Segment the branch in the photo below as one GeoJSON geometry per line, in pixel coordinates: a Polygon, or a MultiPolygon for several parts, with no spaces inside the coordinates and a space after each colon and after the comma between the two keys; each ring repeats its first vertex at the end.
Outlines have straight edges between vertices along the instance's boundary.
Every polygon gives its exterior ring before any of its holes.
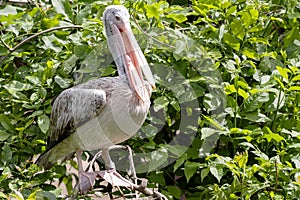
{"type": "Polygon", "coordinates": [[[156,199],[163,200],[167,200],[167,197],[166,197],[162,194],[158,192],[156,192],[142,185],[133,184],[133,190],[135,190],[145,195],[150,196],[156,199]]]}
{"type": "Polygon", "coordinates": [[[51,28],[40,32],[33,35],[29,37],[22,41],[14,47],[13,48],[9,48],[8,45],[7,46],[1,38],[1,41],[4,45],[10,52],[0,60],[0,64],[1,63],[17,49],[25,43],[36,37],[38,37],[40,35],[54,31],[62,29],[80,28],[83,28],[83,26],[77,25],[73,25],[69,26],[64,26],[51,28]]]}
{"type": "Polygon", "coordinates": [[[139,30],[144,34],[156,42],[160,44],[168,47],[174,49],[176,49],[174,46],[164,43],[155,38],[144,31],[143,30],[140,26],[136,19],[137,18],[132,17],[137,25],[139,30]]]}
{"type": "Polygon", "coordinates": [[[6,48],[9,50],[10,50],[10,48],[2,39],[1,37],[0,40],[1,42],[5,47],[6,48]]]}

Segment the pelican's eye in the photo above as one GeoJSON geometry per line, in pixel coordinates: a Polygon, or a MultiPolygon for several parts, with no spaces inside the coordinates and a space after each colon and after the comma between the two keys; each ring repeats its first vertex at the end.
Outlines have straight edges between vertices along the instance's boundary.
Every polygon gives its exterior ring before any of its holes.
{"type": "Polygon", "coordinates": [[[115,16],[115,20],[118,21],[122,20],[121,19],[119,16],[115,16]]]}

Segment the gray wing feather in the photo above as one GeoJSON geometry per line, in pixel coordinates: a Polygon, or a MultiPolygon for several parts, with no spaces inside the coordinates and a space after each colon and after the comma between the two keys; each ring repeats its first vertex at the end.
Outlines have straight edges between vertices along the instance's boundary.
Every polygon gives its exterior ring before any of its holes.
{"type": "Polygon", "coordinates": [[[56,98],[52,108],[51,119],[48,141],[48,145],[47,149],[51,148],[74,132],[76,128],[90,119],[98,115],[106,103],[106,94],[104,90],[91,88],[92,89],[86,88],[74,87],[64,91],[56,98]]]}

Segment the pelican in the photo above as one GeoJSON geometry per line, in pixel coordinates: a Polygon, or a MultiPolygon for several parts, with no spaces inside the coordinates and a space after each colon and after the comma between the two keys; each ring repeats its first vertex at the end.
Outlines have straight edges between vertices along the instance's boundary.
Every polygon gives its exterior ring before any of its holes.
{"type": "Polygon", "coordinates": [[[56,98],[53,104],[50,120],[49,134],[46,151],[39,157],[36,163],[46,169],[51,168],[57,161],[62,162],[70,158],[76,154],[78,164],[79,184],[79,190],[87,192],[83,182],[91,175],[83,170],[81,157],[82,152],[101,149],[104,162],[107,169],[115,169],[115,164],[111,159],[108,150],[111,146],[127,140],[135,134],[142,125],[147,115],[150,105],[150,97],[155,84],[153,77],[148,64],[132,32],[129,20],[129,14],[126,8],[120,5],[107,6],[103,14],[103,22],[106,34],[108,46],[116,64],[118,72],[118,77],[104,77],[86,82],[65,90],[56,98]]]}

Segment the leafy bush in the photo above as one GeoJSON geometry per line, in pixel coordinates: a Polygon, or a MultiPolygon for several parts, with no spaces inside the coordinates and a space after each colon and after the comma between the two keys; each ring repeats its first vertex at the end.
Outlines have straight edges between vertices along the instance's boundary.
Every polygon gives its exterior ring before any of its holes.
{"type": "MultiPolygon", "coordinates": [[[[134,19],[133,28],[156,77],[157,89],[152,96],[153,106],[141,132],[125,143],[132,147],[136,155],[134,159],[138,162],[142,159],[150,161],[137,165],[138,176],[149,179],[149,187],[156,187],[171,199],[300,199],[300,117],[299,113],[300,95],[300,36],[299,32],[300,4],[297,0],[249,1],[193,0],[189,3],[182,1],[124,1],[134,19]]],[[[0,91],[1,95],[0,134],[0,198],[27,199],[44,198],[49,199],[62,198],[60,189],[55,188],[51,181],[59,179],[72,193],[72,174],[68,174],[65,165],[57,165],[48,171],[43,172],[33,163],[32,156],[44,152],[51,109],[51,102],[63,89],[98,76],[116,76],[116,68],[99,54],[108,55],[100,16],[110,1],[73,0],[71,4],[68,0],[54,0],[49,3],[38,1],[33,4],[19,5],[4,4],[0,9],[1,38],[0,49],[0,91]]]]}

